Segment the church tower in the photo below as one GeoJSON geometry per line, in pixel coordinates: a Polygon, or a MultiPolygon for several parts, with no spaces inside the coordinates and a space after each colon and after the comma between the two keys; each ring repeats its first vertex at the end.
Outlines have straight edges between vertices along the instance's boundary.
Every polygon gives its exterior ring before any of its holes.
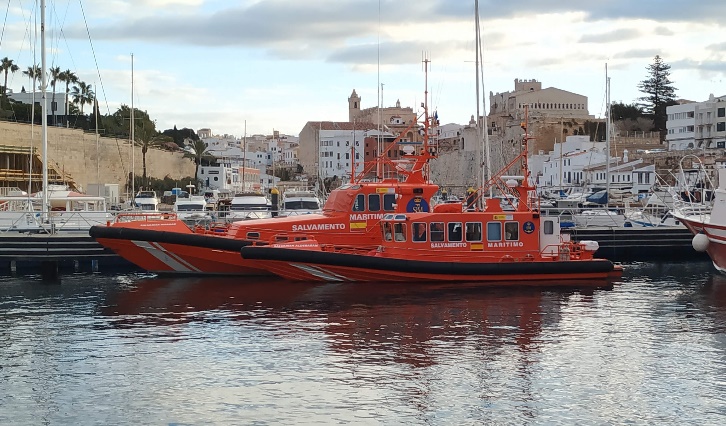
{"type": "Polygon", "coordinates": [[[348,99],[349,105],[349,122],[353,122],[355,118],[359,117],[360,109],[361,111],[360,104],[361,98],[359,97],[354,89],[351,95],[348,99]]]}

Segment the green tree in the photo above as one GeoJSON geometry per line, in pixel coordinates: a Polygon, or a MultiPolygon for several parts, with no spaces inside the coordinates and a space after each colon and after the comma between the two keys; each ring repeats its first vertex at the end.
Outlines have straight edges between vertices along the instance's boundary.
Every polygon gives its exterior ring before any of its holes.
{"type": "Polygon", "coordinates": [[[162,132],[163,134],[171,137],[176,144],[180,147],[184,147],[184,140],[188,138],[193,141],[199,140],[198,136],[193,129],[186,128],[178,129],[175,125],[174,128],[165,130],[162,132]]]}
{"type": "Polygon", "coordinates": [[[4,77],[3,94],[6,99],[7,97],[7,87],[8,73],[14,73],[19,70],[19,66],[15,64],[13,60],[8,58],[9,57],[4,57],[0,62],[0,68],[4,73],[4,77]]]}
{"type": "Polygon", "coordinates": [[[70,84],[76,84],[79,80],[76,74],[71,71],[67,69],[59,74],[58,79],[65,83],[65,107],[66,125],[68,122],[67,118],[69,114],[68,108],[70,89],[70,84]]]}
{"type": "Polygon", "coordinates": [[[143,120],[141,126],[135,130],[135,135],[136,143],[141,146],[142,156],[142,185],[147,186],[148,184],[146,161],[146,155],[150,147],[157,147],[163,143],[172,141],[171,137],[161,134],[157,131],[156,131],[154,122],[150,120],[143,120]]]}
{"type": "Polygon", "coordinates": [[[77,85],[72,88],[72,94],[73,102],[79,105],[81,115],[85,114],[84,113],[84,104],[92,104],[95,94],[93,90],[91,85],[79,80],[77,83],[77,85]]]}
{"type": "Polygon", "coordinates": [[[642,107],[635,103],[631,104],[625,104],[621,102],[617,103],[613,103],[611,106],[611,116],[613,121],[626,120],[626,119],[635,120],[643,116],[643,111],[642,107]]]}
{"type": "Polygon", "coordinates": [[[209,162],[214,161],[215,157],[207,151],[207,146],[204,142],[200,140],[195,140],[190,146],[190,150],[184,153],[184,158],[188,158],[192,160],[196,165],[195,170],[195,180],[199,179],[198,178],[199,172],[199,168],[203,161],[209,162]]]}
{"type": "Polygon", "coordinates": [[[654,130],[663,132],[666,128],[666,107],[675,104],[675,93],[676,89],[669,77],[671,67],[662,60],[659,55],[656,55],[652,64],[647,67],[648,73],[648,77],[639,83],[638,88],[645,96],[638,99],[643,102],[641,105],[645,114],[653,118],[654,124],[654,130]]]}
{"type": "Polygon", "coordinates": [[[41,71],[40,66],[36,64],[32,66],[26,67],[28,68],[22,72],[29,78],[29,82],[31,82],[31,91],[35,91],[37,89],[36,80],[40,80],[42,76],[41,75],[41,71]]]}
{"type": "Polygon", "coordinates": [[[49,70],[49,72],[51,79],[49,84],[52,88],[52,95],[51,108],[52,112],[53,120],[52,119],[54,126],[56,123],[56,113],[57,107],[55,107],[55,91],[57,82],[60,81],[61,72],[60,67],[54,67],[49,70]]]}

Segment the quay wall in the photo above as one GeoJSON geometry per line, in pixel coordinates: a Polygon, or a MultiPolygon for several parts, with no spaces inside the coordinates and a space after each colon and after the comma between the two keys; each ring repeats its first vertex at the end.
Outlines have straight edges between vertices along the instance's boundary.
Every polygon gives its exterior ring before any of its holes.
{"type": "MultiPolygon", "coordinates": [[[[89,184],[97,183],[119,184],[120,193],[125,193],[125,183],[132,164],[128,139],[122,139],[99,137],[97,146],[95,133],[86,133],[81,130],[56,127],[48,127],[48,162],[62,174],[70,175],[78,188],[85,191],[89,184]]],[[[183,153],[150,148],[146,155],[147,175],[156,178],[163,178],[168,175],[172,178],[180,178],[194,175],[195,165],[189,158],[183,158],[183,153]]],[[[0,121],[0,139],[2,144],[24,147],[34,146],[39,159],[42,155],[41,146],[41,126],[32,126],[32,137],[30,124],[25,124],[0,121]]],[[[135,157],[134,170],[137,177],[143,174],[141,147],[136,146],[134,152],[135,157]]]]}

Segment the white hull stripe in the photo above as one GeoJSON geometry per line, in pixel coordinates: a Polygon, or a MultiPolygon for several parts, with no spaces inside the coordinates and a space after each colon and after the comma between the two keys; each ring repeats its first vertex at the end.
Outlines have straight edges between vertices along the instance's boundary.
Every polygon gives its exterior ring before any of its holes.
{"type": "Polygon", "coordinates": [[[291,263],[290,265],[295,267],[314,276],[325,280],[331,282],[350,281],[344,277],[323,269],[301,264],[291,263]]]}
{"type": "Polygon", "coordinates": [[[141,248],[154,257],[162,262],[172,270],[178,272],[199,272],[199,270],[166,250],[158,244],[142,241],[131,241],[137,246],[141,248]]]}

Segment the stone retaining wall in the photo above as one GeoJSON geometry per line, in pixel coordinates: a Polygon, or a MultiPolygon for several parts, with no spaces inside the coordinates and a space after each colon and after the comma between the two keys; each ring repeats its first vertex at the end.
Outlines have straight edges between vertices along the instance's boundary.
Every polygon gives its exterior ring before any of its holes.
{"type": "MultiPolygon", "coordinates": [[[[92,183],[105,183],[118,184],[122,192],[125,184],[125,179],[131,167],[131,154],[128,140],[99,137],[97,146],[95,133],[86,133],[80,130],[52,127],[48,127],[48,156],[49,164],[56,167],[59,172],[72,176],[80,190],[84,190],[92,183]]],[[[147,175],[156,178],[163,178],[168,175],[173,178],[180,178],[194,175],[195,165],[190,159],[184,158],[182,153],[150,148],[146,155],[147,175]]],[[[41,153],[41,126],[32,126],[32,139],[31,135],[31,125],[0,121],[0,144],[27,147],[36,147],[40,159],[41,153]]],[[[136,146],[135,151],[134,171],[137,176],[142,176],[142,158],[141,147],[136,146]]]]}

